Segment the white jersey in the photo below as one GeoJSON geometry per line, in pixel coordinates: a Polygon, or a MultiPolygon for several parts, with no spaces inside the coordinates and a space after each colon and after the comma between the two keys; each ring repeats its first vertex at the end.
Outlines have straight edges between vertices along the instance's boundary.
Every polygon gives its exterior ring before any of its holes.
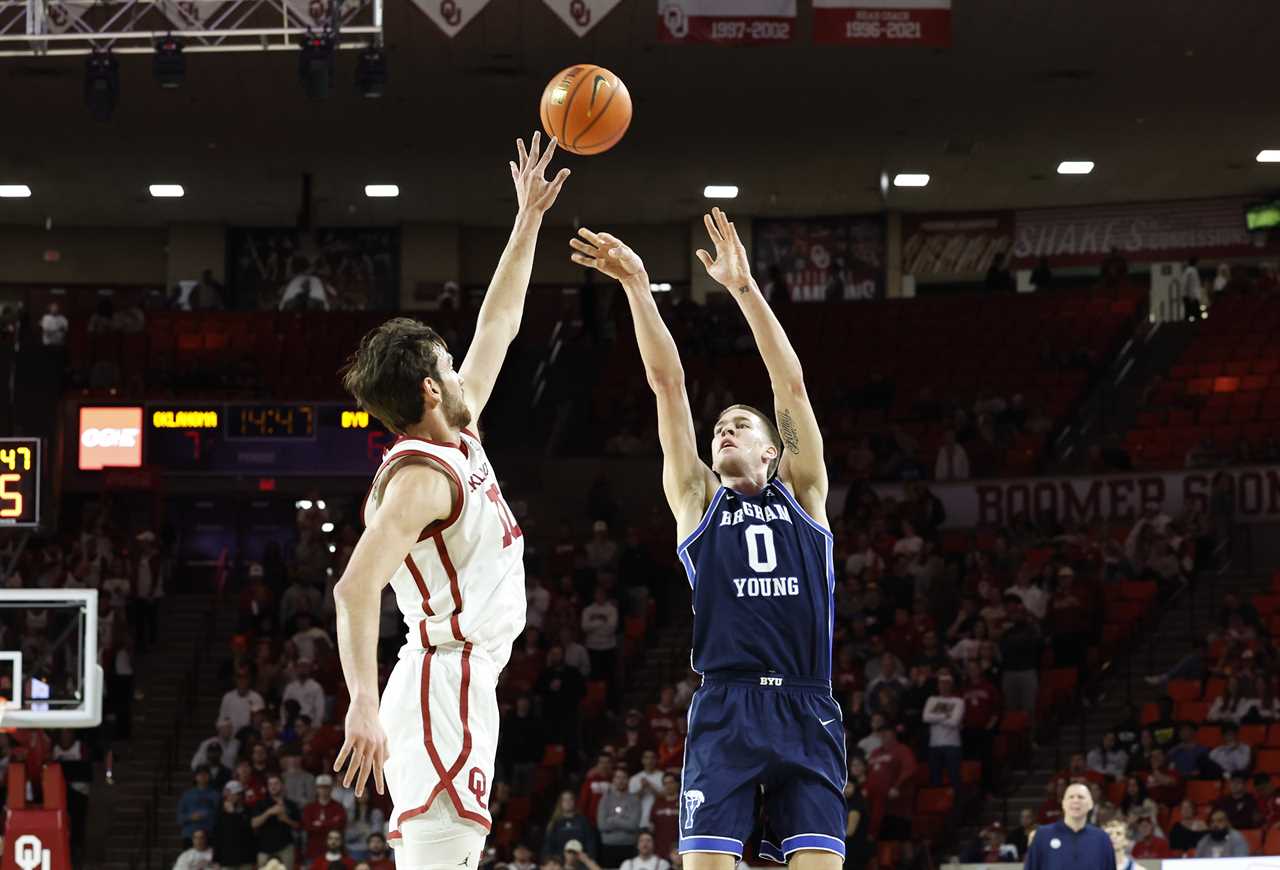
{"type": "Polygon", "coordinates": [[[379,716],[391,749],[383,771],[394,803],[388,842],[401,844],[401,825],[417,819],[431,838],[443,840],[458,836],[459,826],[492,827],[487,800],[493,780],[500,719],[496,698],[497,677],[509,659],[512,643],[526,625],[522,533],[501,494],[491,465],[477,437],[464,429],[456,445],[402,438],[388,451],[374,479],[363,513],[366,526],[373,520],[390,476],[407,461],[428,462],[441,469],[453,482],[456,496],[449,516],[426,527],[390,580],[409,632],[381,699],[379,716]]]}
{"type": "Polygon", "coordinates": [[[388,450],[372,484],[362,517],[366,526],[373,520],[391,475],[408,460],[431,463],[449,475],[457,492],[450,516],[426,527],[390,581],[408,629],[406,646],[424,649],[469,643],[489,660],[495,671],[501,671],[509,659],[512,644],[525,627],[526,604],[523,559],[524,543],[521,531],[501,493],[495,473],[478,438],[463,429],[457,446],[403,437],[388,450]]]}

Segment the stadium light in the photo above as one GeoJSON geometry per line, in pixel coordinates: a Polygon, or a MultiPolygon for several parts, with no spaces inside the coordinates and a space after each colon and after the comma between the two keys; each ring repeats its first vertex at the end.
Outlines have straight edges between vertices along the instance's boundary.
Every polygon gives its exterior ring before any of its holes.
{"type": "Polygon", "coordinates": [[[308,33],[301,43],[299,63],[299,76],[305,92],[310,99],[317,100],[326,99],[329,95],[335,67],[335,40],[332,32],[326,31],[320,34],[308,33]]]}
{"type": "Polygon", "coordinates": [[[733,199],[738,196],[739,188],[735,185],[707,185],[704,189],[703,194],[705,198],[712,199],[733,199]]]}
{"type": "Polygon", "coordinates": [[[185,59],[182,52],[184,47],[182,42],[169,35],[155,43],[155,52],[153,58],[153,75],[156,81],[162,88],[171,89],[180,87],[183,83],[185,76],[185,59]]]}
{"type": "Polygon", "coordinates": [[[32,195],[30,187],[24,184],[0,184],[0,198],[28,198],[32,195]]]}
{"type": "Polygon", "coordinates": [[[185,191],[182,185],[178,184],[150,184],[149,189],[150,193],[153,198],[181,198],[185,195],[185,191]]]}
{"type": "Polygon", "coordinates": [[[84,100],[94,120],[104,122],[109,120],[118,102],[120,82],[118,64],[110,49],[94,50],[86,59],[84,87],[84,100]]]}
{"type": "Polygon", "coordinates": [[[894,187],[908,187],[921,188],[927,186],[930,180],[930,175],[925,173],[900,173],[895,175],[893,181],[894,187]]]}
{"type": "Polygon", "coordinates": [[[367,184],[365,187],[365,193],[368,198],[394,198],[399,196],[399,189],[397,184],[367,184]]]}
{"type": "Polygon", "coordinates": [[[1095,165],[1093,161],[1062,161],[1058,166],[1057,173],[1061,175],[1085,175],[1090,174],[1093,170],[1095,165]]]}
{"type": "Polygon", "coordinates": [[[1264,149],[1258,153],[1256,160],[1260,163],[1280,163],[1280,149],[1264,149]]]}

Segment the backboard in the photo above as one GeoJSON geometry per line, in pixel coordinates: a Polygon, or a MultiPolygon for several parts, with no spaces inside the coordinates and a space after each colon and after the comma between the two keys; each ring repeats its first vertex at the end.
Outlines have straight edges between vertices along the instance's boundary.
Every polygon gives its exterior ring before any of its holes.
{"type": "Polygon", "coordinates": [[[98,589],[0,589],[0,697],[4,697],[2,726],[22,728],[91,728],[100,724],[102,716],[103,670],[99,663],[98,589]]]}

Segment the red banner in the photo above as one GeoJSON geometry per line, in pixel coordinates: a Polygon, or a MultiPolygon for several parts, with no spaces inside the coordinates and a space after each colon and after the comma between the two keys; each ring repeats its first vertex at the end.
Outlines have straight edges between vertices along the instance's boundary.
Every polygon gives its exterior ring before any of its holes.
{"type": "Polygon", "coordinates": [[[949,48],[951,41],[951,0],[814,0],[814,43],[821,44],[893,45],[914,45],[949,48]]]}
{"type": "Polygon", "coordinates": [[[665,43],[708,43],[726,45],[778,44],[792,41],[795,33],[796,0],[658,0],[658,39],[665,43]]]}

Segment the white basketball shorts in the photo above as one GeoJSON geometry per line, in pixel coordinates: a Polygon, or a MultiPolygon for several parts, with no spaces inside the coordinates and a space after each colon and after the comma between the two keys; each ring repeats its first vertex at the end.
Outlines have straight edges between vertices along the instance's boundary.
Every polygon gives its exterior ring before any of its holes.
{"type": "Polygon", "coordinates": [[[495,669],[485,655],[475,653],[470,643],[431,650],[403,649],[380,702],[380,721],[388,737],[389,757],[383,772],[395,807],[389,823],[391,846],[400,842],[399,825],[416,818],[441,826],[439,840],[457,837],[460,829],[489,831],[492,823],[487,803],[493,776],[499,728],[495,669]],[[448,802],[454,812],[427,812],[440,801],[448,802]]]}

